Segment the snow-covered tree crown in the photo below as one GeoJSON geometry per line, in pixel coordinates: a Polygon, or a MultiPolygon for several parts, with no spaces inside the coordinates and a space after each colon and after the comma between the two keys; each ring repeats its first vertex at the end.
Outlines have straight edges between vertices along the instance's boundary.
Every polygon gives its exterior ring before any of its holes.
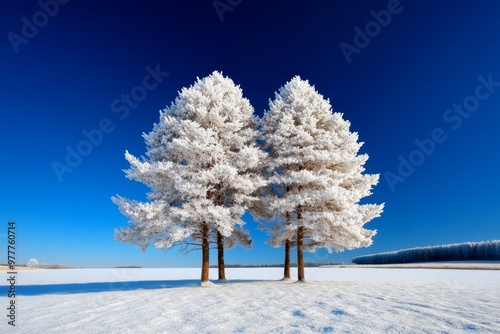
{"type": "MultiPolygon", "coordinates": [[[[253,108],[248,100],[243,97],[241,88],[235,85],[231,79],[223,76],[220,72],[215,71],[208,77],[201,79],[197,78],[196,82],[188,88],[183,88],[171,106],[160,112],[160,123],[155,124],[153,131],[148,135],[144,135],[149,148],[148,155],[152,161],[162,160],[167,152],[172,161],[176,159],[189,163],[210,163],[234,157],[234,152],[245,148],[246,143],[255,140],[257,134],[254,128],[256,119],[253,113],[253,108]],[[177,151],[173,151],[174,147],[167,144],[174,140],[176,135],[182,136],[200,146],[204,146],[203,154],[195,156],[190,152],[183,151],[184,146],[180,145],[177,151]],[[205,137],[216,140],[203,141],[205,137]],[[228,158],[225,154],[232,152],[228,158]]],[[[249,154],[242,163],[249,163],[254,169],[257,165],[257,159],[249,160],[249,154]]]]}
{"type": "MultiPolygon", "coordinates": [[[[213,72],[210,76],[197,80],[191,87],[182,89],[174,103],[160,112],[160,120],[149,134],[143,134],[148,149],[146,153],[147,157],[139,159],[126,152],[126,158],[132,166],[125,172],[128,178],[142,182],[149,186],[151,190],[148,194],[149,203],[136,202],[119,197],[113,199],[123,213],[131,219],[132,226],[116,231],[117,240],[133,242],[144,247],[153,241],[158,248],[169,248],[183,242],[187,239],[199,240],[202,236],[202,228],[206,223],[228,238],[237,226],[241,227],[245,223],[240,219],[248,204],[255,200],[253,193],[259,187],[265,184],[264,180],[252,170],[257,169],[265,155],[256,145],[257,134],[253,109],[248,100],[243,97],[242,90],[230,79],[217,72],[213,72]]],[[[230,240],[246,240],[240,230],[237,237],[230,240]]]]}
{"type": "Polygon", "coordinates": [[[280,245],[284,240],[293,238],[293,231],[298,226],[302,226],[306,229],[309,248],[320,247],[342,249],[369,245],[375,232],[361,228],[365,223],[380,215],[383,205],[359,205],[360,199],[371,194],[371,188],[378,183],[379,174],[362,174],[365,170],[363,166],[368,158],[367,154],[357,155],[363,143],[358,142],[358,134],[350,131],[350,123],[343,119],[342,113],[333,113],[329,101],[324,99],[308,82],[297,76],[284,85],[270,102],[261,122],[261,137],[269,154],[265,162],[270,183],[264,199],[274,210],[274,216],[283,217],[288,213],[295,217],[294,224],[283,229],[276,225],[271,228],[271,244],[280,245]],[[300,221],[296,220],[300,210],[300,221]]]}
{"type": "MultiPolygon", "coordinates": [[[[283,154],[277,159],[269,159],[273,166],[279,166],[287,164],[305,163],[309,161],[315,166],[331,165],[333,163],[343,163],[347,156],[356,155],[363,143],[358,143],[358,134],[349,132],[350,122],[343,119],[343,113],[333,113],[329,100],[325,100],[308,81],[303,80],[296,76],[282,87],[269,104],[269,111],[265,114],[262,124],[263,139],[269,147],[278,146],[283,154]]],[[[363,156],[366,160],[368,156],[363,156]]]]}

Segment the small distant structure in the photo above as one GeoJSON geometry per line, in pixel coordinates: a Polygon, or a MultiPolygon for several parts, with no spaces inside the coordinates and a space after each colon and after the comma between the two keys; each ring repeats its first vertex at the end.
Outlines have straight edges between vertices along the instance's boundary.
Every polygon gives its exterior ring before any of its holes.
{"type": "Polygon", "coordinates": [[[32,269],[37,267],[38,265],[38,261],[36,259],[32,258],[33,259],[29,259],[26,265],[27,265],[28,268],[32,269]]]}

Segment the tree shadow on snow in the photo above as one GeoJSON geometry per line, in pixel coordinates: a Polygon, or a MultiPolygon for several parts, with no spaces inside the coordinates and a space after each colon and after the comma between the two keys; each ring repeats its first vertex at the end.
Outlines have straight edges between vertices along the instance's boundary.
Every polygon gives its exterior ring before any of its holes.
{"type": "MultiPolygon", "coordinates": [[[[158,289],[178,288],[183,287],[200,287],[200,280],[169,280],[145,281],[104,282],[84,283],[57,284],[41,285],[18,285],[16,288],[16,295],[31,296],[54,294],[72,294],[120,291],[149,290],[158,289]]],[[[260,282],[267,282],[267,280],[230,280],[220,281],[214,280],[210,282],[215,286],[220,285],[245,283],[260,282]]]]}

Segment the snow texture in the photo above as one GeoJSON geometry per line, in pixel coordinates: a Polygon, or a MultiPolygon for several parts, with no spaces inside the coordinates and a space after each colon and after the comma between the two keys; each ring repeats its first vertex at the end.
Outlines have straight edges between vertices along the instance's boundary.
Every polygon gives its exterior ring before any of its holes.
{"type": "MultiPolygon", "coordinates": [[[[18,273],[19,283],[16,303],[18,315],[17,326],[13,329],[4,322],[0,326],[1,333],[209,333],[460,333],[500,333],[500,284],[500,271],[488,270],[391,269],[355,268],[305,268],[310,281],[301,284],[281,280],[282,268],[243,268],[227,269],[228,282],[214,284],[203,288],[199,286],[199,269],[78,269],[23,271],[18,273]]],[[[8,305],[4,294],[0,299],[1,305],[8,305]]]]}

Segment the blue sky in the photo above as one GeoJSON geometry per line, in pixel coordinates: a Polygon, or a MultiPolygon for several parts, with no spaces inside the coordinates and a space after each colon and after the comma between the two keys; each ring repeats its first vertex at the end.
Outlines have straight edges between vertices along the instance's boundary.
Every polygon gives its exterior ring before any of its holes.
{"type": "MultiPolygon", "coordinates": [[[[358,255],[417,246],[500,239],[500,225],[498,164],[500,111],[500,3],[496,1],[351,1],[218,1],[219,14],[211,1],[142,2],[58,1],[9,1],[5,2],[0,17],[0,30],[3,35],[0,44],[0,130],[2,134],[0,174],[0,240],[4,244],[8,220],[17,222],[17,261],[24,264],[29,259],[78,267],[104,267],[124,265],[151,267],[200,266],[200,254],[178,255],[176,250],[165,252],[150,248],[143,254],[138,247],[113,241],[113,230],[128,223],[109,198],[116,194],[142,200],[148,188],[124,177],[124,150],[140,156],[146,150],[141,134],[150,131],[158,118],[158,111],[171,103],[180,89],[218,69],[238,83],[260,116],[276,90],[295,75],[309,80],[350,122],[365,144],[361,150],[370,155],[366,171],[381,174],[380,182],[366,202],[387,203],[382,217],[370,222],[366,227],[379,230],[371,247],[331,254],[323,250],[306,256],[306,261],[348,261],[358,255]],[[66,161],[69,149],[86,153],[79,159],[66,161]],[[85,131],[94,135],[93,144],[85,146],[85,131]],[[53,170],[55,162],[68,168],[58,174],[53,170]]],[[[254,241],[253,250],[236,249],[226,252],[226,263],[281,263],[284,251],[267,246],[265,233],[256,230],[250,215],[244,216],[254,241]]]]}

